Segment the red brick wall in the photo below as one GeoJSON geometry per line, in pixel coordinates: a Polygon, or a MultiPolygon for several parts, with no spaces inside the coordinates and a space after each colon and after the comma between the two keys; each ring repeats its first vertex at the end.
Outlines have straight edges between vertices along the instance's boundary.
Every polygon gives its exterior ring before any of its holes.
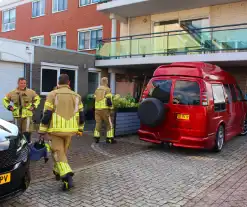
{"type": "MultiPolygon", "coordinates": [[[[90,5],[79,8],[79,0],[68,0],[68,10],[66,11],[56,13],[52,14],[52,0],[46,0],[46,7],[45,16],[36,18],[32,18],[32,3],[28,3],[21,5],[16,8],[16,30],[4,33],[0,32],[0,37],[23,41],[30,42],[30,37],[44,35],[45,41],[45,45],[51,45],[51,39],[50,34],[60,32],[67,32],[67,49],[77,50],[78,40],[78,34],[77,30],[81,28],[86,28],[98,26],[103,26],[103,38],[111,38],[111,21],[108,15],[101,13],[96,10],[97,4],[90,5]]],[[[1,28],[2,26],[2,14],[0,11],[0,16],[1,28]]],[[[120,27],[118,24],[118,34],[119,36],[120,27]]]]}

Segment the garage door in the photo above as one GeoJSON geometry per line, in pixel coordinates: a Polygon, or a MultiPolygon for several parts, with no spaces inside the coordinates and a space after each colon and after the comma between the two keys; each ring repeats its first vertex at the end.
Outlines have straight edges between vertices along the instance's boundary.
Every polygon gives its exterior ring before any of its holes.
{"type": "Polygon", "coordinates": [[[17,63],[1,62],[0,60],[0,118],[4,119],[8,121],[9,121],[13,120],[11,112],[8,111],[3,107],[2,100],[7,93],[15,88],[16,88],[18,79],[19,77],[23,77],[24,75],[24,64],[17,63]]]}

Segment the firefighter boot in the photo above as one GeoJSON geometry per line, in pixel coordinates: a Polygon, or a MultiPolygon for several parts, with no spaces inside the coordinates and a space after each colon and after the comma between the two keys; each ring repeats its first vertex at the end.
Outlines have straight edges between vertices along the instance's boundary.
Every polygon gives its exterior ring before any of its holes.
{"type": "Polygon", "coordinates": [[[63,190],[64,191],[68,191],[72,188],[74,187],[73,182],[72,176],[74,176],[70,173],[68,174],[67,174],[65,178],[62,179],[63,183],[62,191],[63,190]]]}
{"type": "Polygon", "coordinates": [[[106,138],[106,143],[111,144],[115,144],[116,142],[117,141],[113,138],[106,138]]]}
{"type": "Polygon", "coordinates": [[[100,139],[99,137],[94,137],[95,141],[95,143],[99,143],[100,139]]]}

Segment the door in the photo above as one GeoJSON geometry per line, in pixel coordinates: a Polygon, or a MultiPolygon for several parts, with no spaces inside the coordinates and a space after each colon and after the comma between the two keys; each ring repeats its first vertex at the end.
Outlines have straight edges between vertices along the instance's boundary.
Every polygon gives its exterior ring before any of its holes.
{"type": "Polygon", "coordinates": [[[235,108],[233,107],[233,103],[231,91],[229,84],[223,84],[226,96],[226,108],[228,115],[228,120],[229,121],[225,122],[226,126],[226,137],[230,136],[230,134],[231,134],[234,127],[233,126],[235,119],[235,108]]]}
{"type": "Polygon", "coordinates": [[[7,93],[11,91],[17,87],[17,82],[19,77],[24,77],[24,64],[16,63],[4,62],[0,61],[0,75],[1,79],[0,86],[0,118],[9,121],[13,120],[11,112],[8,111],[3,107],[2,100],[7,93]]]}
{"type": "Polygon", "coordinates": [[[244,97],[242,92],[239,86],[236,84],[235,86],[237,98],[236,107],[236,118],[238,122],[236,123],[238,124],[237,127],[239,130],[240,131],[236,134],[238,134],[242,131],[242,127],[245,120],[245,116],[244,111],[245,111],[244,106],[245,102],[244,101],[244,97]]]}
{"type": "Polygon", "coordinates": [[[231,121],[232,127],[232,134],[233,134],[232,136],[236,135],[238,133],[239,123],[240,121],[238,120],[237,111],[238,105],[237,96],[234,84],[229,84],[232,98],[232,123],[231,121]]]}
{"type": "Polygon", "coordinates": [[[167,131],[169,132],[169,137],[173,137],[174,140],[179,139],[183,136],[188,137],[206,137],[206,109],[201,103],[201,90],[202,80],[195,78],[181,78],[179,77],[174,80],[174,85],[172,97],[172,101],[169,113],[170,113],[170,118],[168,127],[167,131]]]}
{"type": "Polygon", "coordinates": [[[227,108],[226,97],[226,93],[224,92],[224,88],[222,84],[218,83],[214,83],[216,84],[212,84],[213,102],[214,106],[213,107],[213,112],[210,118],[211,119],[210,124],[211,133],[216,133],[218,129],[220,123],[223,121],[225,124],[229,122],[229,116],[227,108]]]}

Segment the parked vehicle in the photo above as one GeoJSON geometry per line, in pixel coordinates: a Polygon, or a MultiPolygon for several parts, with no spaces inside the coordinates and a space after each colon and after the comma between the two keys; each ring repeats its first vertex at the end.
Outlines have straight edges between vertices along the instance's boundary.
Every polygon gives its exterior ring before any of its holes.
{"type": "Polygon", "coordinates": [[[233,76],[228,73],[217,66],[204,63],[172,63],[174,64],[158,67],[154,73],[143,94],[141,103],[138,112],[141,123],[141,127],[138,133],[141,140],[154,143],[169,143],[175,146],[181,147],[213,149],[220,152],[224,143],[233,137],[240,134],[247,135],[247,121],[246,123],[247,106],[241,90],[233,76]]]}
{"type": "Polygon", "coordinates": [[[30,182],[29,163],[29,148],[26,139],[19,131],[17,126],[1,119],[0,120],[0,201],[2,201],[9,197],[25,191],[28,187],[30,182]]]}

